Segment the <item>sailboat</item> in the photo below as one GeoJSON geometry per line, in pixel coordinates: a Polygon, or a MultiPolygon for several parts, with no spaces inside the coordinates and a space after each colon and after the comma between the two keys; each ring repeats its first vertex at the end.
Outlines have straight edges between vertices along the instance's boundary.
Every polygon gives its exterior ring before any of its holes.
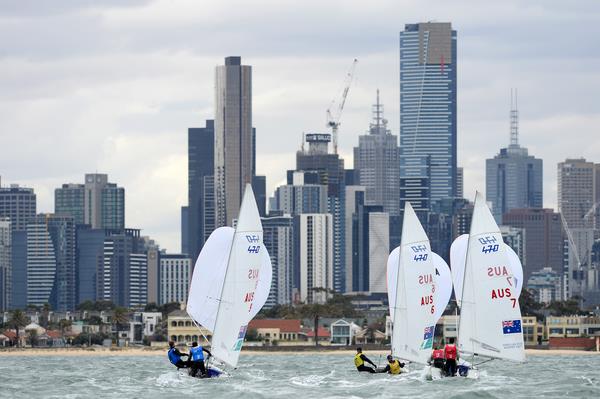
{"type": "Polygon", "coordinates": [[[388,258],[388,267],[387,271],[390,314],[393,323],[392,342],[392,357],[420,364],[426,364],[430,357],[432,348],[436,323],[448,303],[452,289],[449,267],[441,257],[431,251],[429,241],[425,232],[410,203],[406,202],[402,230],[401,245],[393,251],[388,258]]]}
{"type": "Polygon", "coordinates": [[[504,243],[499,229],[481,194],[477,192],[467,246],[464,267],[459,264],[451,263],[454,281],[462,282],[462,286],[455,285],[455,292],[460,301],[460,313],[458,335],[458,348],[461,355],[469,354],[473,357],[480,356],[490,359],[505,359],[520,362],[525,361],[525,357],[521,315],[518,299],[518,283],[522,278],[516,279],[513,271],[517,266],[511,267],[509,252],[504,243]],[[464,277],[459,278],[457,273],[464,272],[464,277]]]}
{"type": "MultiPolygon", "coordinates": [[[[242,348],[248,324],[264,305],[268,297],[272,276],[272,268],[269,255],[263,244],[263,231],[257,206],[251,186],[247,184],[245,190],[236,227],[222,227],[217,229],[210,235],[197,259],[191,281],[186,310],[197,325],[212,331],[211,350],[214,360],[232,368],[237,366],[240,352],[242,348]]],[[[207,368],[209,376],[217,376],[222,373],[221,369],[211,364],[207,368]]]]}

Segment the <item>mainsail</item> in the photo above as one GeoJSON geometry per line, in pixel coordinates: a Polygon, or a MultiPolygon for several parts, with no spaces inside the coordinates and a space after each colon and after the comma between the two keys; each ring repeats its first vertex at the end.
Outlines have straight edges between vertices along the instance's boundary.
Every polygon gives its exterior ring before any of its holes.
{"type": "MultiPolygon", "coordinates": [[[[450,259],[452,267],[452,277],[458,306],[461,306],[461,296],[463,284],[467,250],[469,237],[469,234],[463,234],[455,239],[451,246],[450,255],[450,259]]],[[[523,271],[522,264],[518,256],[512,248],[504,242],[503,245],[509,260],[508,264],[514,280],[512,285],[516,287],[515,292],[516,297],[519,298],[523,284],[523,271]]]]}
{"type": "Polygon", "coordinates": [[[477,193],[474,206],[474,210],[468,244],[462,292],[457,292],[457,296],[462,298],[459,326],[459,348],[461,352],[517,361],[525,361],[521,314],[512,271],[509,265],[509,259],[498,227],[481,194],[477,193]]]}
{"type": "Polygon", "coordinates": [[[432,258],[429,241],[411,205],[407,202],[405,207],[399,258],[390,256],[393,260],[388,262],[388,277],[390,273],[389,268],[397,268],[397,278],[390,282],[388,289],[394,289],[395,294],[390,303],[390,311],[393,322],[392,347],[392,354],[399,358],[423,364],[429,359],[433,342],[435,323],[435,315],[434,280],[435,270],[432,258]],[[395,259],[399,259],[396,264],[395,259]]]}
{"type": "Polygon", "coordinates": [[[211,350],[214,357],[233,367],[237,365],[239,355],[249,322],[265,303],[270,289],[272,271],[269,256],[262,242],[263,232],[258,211],[251,187],[248,183],[245,191],[236,228],[221,228],[214,231],[205,244],[196,264],[188,298],[187,311],[196,322],[213,331],[211,350]]]}
{"type": "MultiPolygon", "coordinates": [[[[213,231],[205,243],[195,265],[190,287],[186,310],[196,323],[214,332],[216,314],[219,306],[223,284],[235,231],[233,227],[220,227],[213,231]]],[[[268,250],[264,247],[260,249],[262,261],[258,279],[258,284],[254,297],[252,310],[248,315],[248,322],[253,319],[263,306],[268,298],[272,277],[272,268],[268,250]]]]}

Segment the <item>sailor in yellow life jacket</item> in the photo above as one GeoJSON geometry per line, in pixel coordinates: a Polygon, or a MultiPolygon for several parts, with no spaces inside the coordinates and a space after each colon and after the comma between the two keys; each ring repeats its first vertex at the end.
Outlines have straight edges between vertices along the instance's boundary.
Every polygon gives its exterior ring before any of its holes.
{"type": "Polygon", "coordinates": [[[388,355],[387,357],[388,365],[380,372],[384,373],[388,372],[387,373],[395,375],[399,374],[403,372],[403,368],[405,364],[396,359],[393,359],[392,355],[388,355]]]}
{"type": "Polygon", "coordinates": [[[377,367],[374,363],[363,354],[362,353],[362,348],[358,347],[360,348],[357,348],[357,353],[354,358],[354,363],[356,367],[359,372],[364,372],[375,373],[376,371],[375,369],[365,365],[365,362],[370,363],[373,367],[377,367]]]}

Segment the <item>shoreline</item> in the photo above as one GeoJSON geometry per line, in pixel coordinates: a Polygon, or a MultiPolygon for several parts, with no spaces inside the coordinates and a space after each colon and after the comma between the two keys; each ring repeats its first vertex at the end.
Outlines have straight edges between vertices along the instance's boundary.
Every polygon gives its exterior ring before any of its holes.
{"type": "MultiPolygon", "coordinates": [[[[0,349],[0,357],[59,356],[166,356],[166,349],[162,348],[124,348],[34,348],[10,349],[0,349]]],[[[250,348],[241,351],[241,355],[287,355],[291,354],[300,355],[339,355],[350,356],[355,354],[355,349],[336,349],[334,350],[325,348],[318,350],[313,349],[299,350],[294,349],[286,350],[255,350],[250,348]]],[[[579,350],[561,349],[526,349],[525,351],[527,356],[570,356],[574,355],[585,356],[589,356],[600,355],[600,352],[579,350]]],[[[368,350],[367,348],[366,352],[375,355],[385,355],[390,352],[386,349],[380,349],[368,350]]]]}

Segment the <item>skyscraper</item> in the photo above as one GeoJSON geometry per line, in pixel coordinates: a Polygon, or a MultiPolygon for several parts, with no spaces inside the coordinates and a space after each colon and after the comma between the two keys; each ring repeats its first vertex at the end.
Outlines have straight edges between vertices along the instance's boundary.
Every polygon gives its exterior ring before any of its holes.
{"type": "Polygon", "coordinates": [[[288,214],[275,215],[270,213],[269,217],[264,217],[261,219],[263,228],[263,242],[270,256],[273,271],[271,287],[268,299],[265,306],[270,307],[279,304],[290,304],[292,301],[294,282],[293,278],[294,266],[294,248],[293,217],[288,214]]]}
{"type": "Polygon", "coordinates": [[[32,188],[25,188],[15,184],[11,184],[10,187],[0,187],[0,217],[10,218],[11,224],[13,231],[24,231],[28,222],[36,215],[36,196],[32,188]]]}
{"type": "Polygon", "coordinates": [[[117,305],[130,308],[144,306],[147,301],[147,255],[144,251],[139,229],[127,229],[119,231],[108,231],[103,246],[103,260],[97,272],[97,280],[96,284],[97,300],[109,300],[117,305]]]}
{"type": "MultiPolygon", "coordinates": [[[[188,237],[187,248],[192,259],[196,259],[205,241],[205,237],[204,233],[207,215],[204,211],[204,205],[207,195],[212,197],[213,193],[207,193],[207,179],[212,179],[214,172],[214,143],[215,137],[214,124],[214,120],[206,120],[204,128],[192,128],[188,129],[188,204],[187,219],[188,237]]],[[[212,184],[209,190],[213,191],[212,184]]]]}
{"type": "Polygon", "coordinates": [[[579,159],[568,159],[558,164],[558,174],[557,178],[558,188],[558,207],[564,218],[569,228],[594,228],[595,215],[598,214],[600,198],[595,184],[600,173],[600,164],[595,164],[587,161],[583,158],[579,159]]]}
{"type": "Polygon", "coordinates": [[[560,215],[551,209],[528,208],[524,209],[514,209],[509,211],[503,215],[503,225],[524,229],[525,247],[524,251],[527,256],[523,259],[524,281],[527,281],[533,272],[538,271],[546,267],[550,267],[557,273],[563,275],[563,249],[564,241],[560,215]]]}
{"type": "Polygon", "coordinates": [[[55,214],[73,217],[76,225],[87,224],[94,228],[123,229],[125,225],[125,189],[113,183],[109,183],[107,174],[85,174],[85,184],[64,184],[59,188],[55,189],[55,214]]]}
{"type": "Polygon", "coordinates": [[[382,205],[384,211],[395,216],[400,214],[399,187],[399,150],[396,136],[392,135],[391,131],[387,129],[387,121],[383,116],[383,106],[379,101],[379,90],[377,90],[377,102],[373,106],[373,121],[370,125],[369,134],[359,136],[359,146],[354,148],[354,166],[359,175],[359,183],[366,188],[366,205],[382,205]]]}
{"type": "Polygon", "coordinates": [[[241,57],[226,57],[225,65],[216,67],[215,133],[214,182],[216,221],[216,227],[230,225],[233,219],[237,218],[245,185],[252,182],[253,166],[252,97],[252,73],[251,66],[241,65],[241,57]]]}
{"type": "Polygon", "coordinates": [[[407,24],[400,35],[400,206],[403,210],[405,200],[410,202],[416,211],[428,211],[433,203],[445,198],[455,198],[457,191],[456,183],[457,165],[457,35],[449,23],[426,22],[428,23],[407,24]]]}
{"type": "Polygon", "coordinates": [[[309,146],[306,151],[303,144],[302,150],[296,153],[296,170],[317,172],[313,175],[318,176],[317,184],[327,185],[328,211],[333,217],[333,289],[341,293],[345,292],[345,268],[344,213],[345,177],[344,160],[337,154],[328,153],[328,145],[331,140],[331,134],[322,134],[314,133],[305,135],[305,140],[309,146]]]}
{"type": "Polygon", "coordinates": [[[301,214],[294,218],[294,235],[296,242],[295,265],[296,281],[298,282],[299,300],[305,303],[324,303],[333,287],[333,223],[331,214],[301,214]]]}
{"type": "Polygon", "coordinates": [[[8,311],[11,307],[12,299],[12,233],[11,223],[9,218],[0,218],[0,312],[8,311]]]}
{"type": "Polygon", "coordinates": [[[45,214],[38,214],[27,226],[26,242],[27,250],[27,304],[39,306],[50,303],[53,309],[61,311],[71,310],[75,308],[76,293],[75,240],[75,228],[72,216],[45,214]]]}
{"type": "Polygon", "coordinates": [[[92,228],[121,229],[125,228],[125,190],[113,183],[108,183],[108,174],[98,174],[86,174],[84,187],[85,191],[84,202],[84,208],[85,214],[84,219],[85,223],[91,225],[92,228]]]}
{"type": "Polygon", "coordinates": [[[492,203],[492,211],[497,223],[501,223],[503,214],[513,209],[526,208],[541,208],[543,204],[543,161],[528,154],[528,150],[518,144],[518,114],[516,98],[516,91],[514,101],[511,94],[510,130],[510,145],[506,148],[502,148],[499,154],[492,159],[486,159],[486,200],[492,203]]]}
{"type": "Polygon", "coordinates": [[[358,197],[353,215],[352,232],[352,291],[366,293],[382,293],[387,292],[387,258],[389,254],[389,214],[382,212],[382,206],[368,206],[364,205],[363,193],[359,192],[355,195],[358,197]]]}
{"type": "Polygon", "coordinates": [[[188,291],[193,269],[192,265],[192,261],[186,254],[162,254],[160,257],[160,264],[159,275],[160,277],[159,304],[164,304],[172,302],[176,302],[183,303],[187,301],[188,291]]]}
{"type": "Polygon", "coordinates": [[[55,214],[64,215],[69,215],[73,218],[76,225],[85,224],[85,184],[76,184],[70,183],[68,184],[63,184],[61,188],[55,189],[55,214]]]}

